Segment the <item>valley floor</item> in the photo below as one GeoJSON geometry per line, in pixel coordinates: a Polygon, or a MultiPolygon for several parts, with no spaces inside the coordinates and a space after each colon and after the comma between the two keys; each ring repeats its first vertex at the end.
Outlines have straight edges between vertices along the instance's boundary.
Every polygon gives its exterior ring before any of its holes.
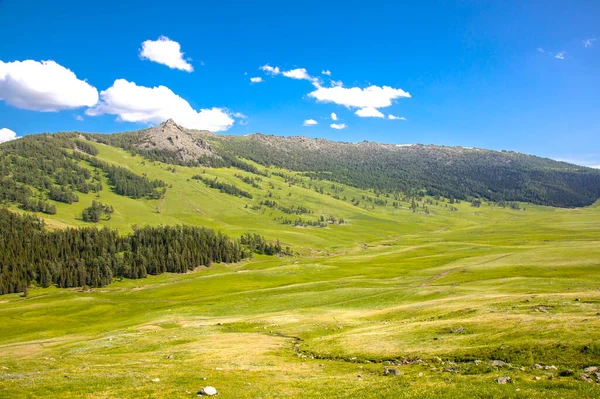
{"type": "Polygon", "coordinates": [[[600,207],[577,210],[553,210],[554,217],[546,215],[534,226],[498,222],[471,228],[404,235],[335,253],[289,258],[258,258],[242,264],[217,265],[184,275],[163,275],[135,281],[126,280],[95,290],[33,289],[27,299],[13,294],[0,298],[0,396],[8,398],[48,397],[65,398],[192,398],[202,386],[215,385],[222,397],[235,398],[335,397],[388,398],[499,398],[591,398],[600,396],[599,384],[581,381],[582,368],[600,363],[600,207]],[[397,368],[401,374],[384,376],[384,367],[397,368]],[[510,376],[512,384],[497,384],[496,378],[510,376]],[[489,364],[493,359],[509,363],[500,367],[489,364]],[[560,377],[561,370],[572,369],[573,375],[560,377]],[[558,368],[536,369],[536,364],[558,368]]]}

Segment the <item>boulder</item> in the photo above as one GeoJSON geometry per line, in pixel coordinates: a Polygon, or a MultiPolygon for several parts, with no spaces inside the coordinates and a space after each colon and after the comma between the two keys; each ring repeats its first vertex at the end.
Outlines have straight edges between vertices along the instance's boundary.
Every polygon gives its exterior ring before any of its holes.
{"type": "Polygon", "coordinates": [[[575,375],[574,374],[573,370],[567,369],[560,371],[559,376],[566,377],[571,376],[575,375]]]}
{"type": "Polygon", "coordinates": [[[594,382],[590,376],[584,373],[582,374],[580,374],[579,378],[584,381],[589,383],[593,383],[594,382]]]}
{"type": "Polygon", "coordinates": [[[384,375],[400,375],[401,373],[398,369],[394,368],[387,368],[387,366],[384,370],[384,375]]]}
{"type": "Polygon", "coordinates": [[[206,386],[199,391],[199,395],[206,396],[213,396],[217,394],[217,389],[211,386],[206,386]]]}
{"type": "Polygon", "coordinates": [[[583,369],[584,373],[594,373],[598,371],[598,367],[594,366],[590,366],[583,369]]]}
{"type": "Polygon", "coordinates": [[[507,365],[508,364],[503,361],[499,360],[492,360],[490,363],[491,366],[498,367],[503,367],[507,365]]]}
{"type": "Polygon", "coordinates": [[[501,376],[496,379],[496,382],[499,384],[507,384],[512,382],[511,378],[508,376],[501,376]]]}

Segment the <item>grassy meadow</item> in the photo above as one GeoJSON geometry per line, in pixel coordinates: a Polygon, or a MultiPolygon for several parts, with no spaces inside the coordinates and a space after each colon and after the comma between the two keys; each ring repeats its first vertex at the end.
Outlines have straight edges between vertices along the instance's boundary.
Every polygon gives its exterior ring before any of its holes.
{"type": "Polygon", "coordinates": [[[237,264],[218,264],[183,275],[165,274],[140,280],[121,280],[99,290],[32,288],[27,297],[15,294],[0,297],[0,398],[192,398],[203,386],[214,385],[223,398],[600,398],[600,385],[580,379],[584,367],[600,365],[600,203],[582,209],[561,209],[523,204],[524,211],[484,204],[478,209],[465,202],[451,206],[443,201],[427,205],[430,213],[410,211],[409,204],[378,206],[362,197],[376,198],[374,193],[326,181],[305,181],[305,187],[287,184],[280,176],[263,177],[256,189],[233,175],[254,176],[249,173],[231,169],[188,168],[149,162],[115,148],[99,145],[99,158],[168,182],[167,196],[159,200],[135,200],[116,195],[106,187],[98,194],[79,195],[81,201],[72,205],[57,204],[58,213],[45,220],[50,228],[88,225],[78,215],[96,199],[115,208],[111,219],[98,224],[129,232],[133,225],[192,224],[215,228],[236,237],[249,230],[291,247],[297,255],[283,258],[262,256],[237,264]],[[334,216],[347,224],[303,228],[281,224],[275,217],[298,218],[270,208],[253,209],[253,205],[268,198],[286,206],[301,205],[313,211],[305,219],[334,216]],[[190,177],[197,174],[227,182],[252,193],[254,199],[240,198],[221,193],[190,177]],[[340,199],[314,191],[314,185],[332,193],[332,184],[338,188],[340,199]],[[400,375],[384,375],[384,367],[396,368],[400,375]],[[511,384],[497,384],[496,378],[511,377],[511,384]],[[508,363],[502,366],[490,364],[494,359],[508,363]],[[352,197],[362,200],[357,207],[350,202],[352,197]],[[560,376],[568,368],[573,375],[560,376]]]}

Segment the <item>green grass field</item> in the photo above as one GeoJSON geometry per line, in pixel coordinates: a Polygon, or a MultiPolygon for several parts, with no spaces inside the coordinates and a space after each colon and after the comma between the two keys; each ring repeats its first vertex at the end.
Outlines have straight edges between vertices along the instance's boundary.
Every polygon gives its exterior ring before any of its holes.
{"type": "MultiPolygon", "coordinates": [[[[600,364],[600,203],[581,209],[560,209],[522,204],[526,211],[483,205],[479,209],[462,202],[452,211],[444,203],[429,205],[430,214],[409,211],[409,204],[378,206],[351,205],[350,199],[375,194],[338,184],[346,201],[299,186],[290,186],[279,176],[264,177],[259,190],[238,180],[233,174],[251,175],[237,170],[175,167],[146,161],[115,148],[98,145],[100,158],[165,181],[170,185],[163,200],[134,200],[113,194],[107,187],[99,194],[80,195],[80,202],[72,205],[57,204],[58,213],[46,221],[51,228],[88,225],[77,217],[95,198],[116,208],[110,221],[98,223],[128,232],[132,225],[185,223],[213,227],[235,237],[249,230],[292,247],[297,256],[283,258],[260,256],[239,264],[218,264],[183,275],[166,274],[139,280],[121,280],[98,290],[31,288],[29,296],[11,295],[0,296],[0,398],[192,398],[202,386],[212,385],[226,398],[600,398],[600,385],[579,379],[584,367],[600,364]],[[301,228],[281,224],[273,219],[286,215],[268,208],[254,211],[251,207],[267,197],[285,205],[300,204],[314,211],[303,218],[342,217],[348,224],[301,228]],[[225,195],[189,178],[201,172],[252,192],[253,200],[225,195]],[[384,367],[398,368],[400,375],[383,375],[384,367]],[[501,376],[510,376],[512,383],[501,385],[494,380],[501,376]],[[489,364],[498,359],[510,364],[499,368],[489,364]],[[556,366],[557,370],[533,368],[534,364],[556,366]],[[573,370],[574,376],[559,376],[564,369],[573,370]]],[[[311,183],[328,191],[332,182],[316,181],[311,183]]]]}

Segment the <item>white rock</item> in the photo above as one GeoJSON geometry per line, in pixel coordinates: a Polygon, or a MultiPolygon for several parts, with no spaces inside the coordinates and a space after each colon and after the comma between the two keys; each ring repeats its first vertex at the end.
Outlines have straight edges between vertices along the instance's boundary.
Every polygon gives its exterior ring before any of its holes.
{"type": "Polygon", "coordinates": [[[211,386],[206,386],[200,390],[200,393],[201,395],[212,396],[217,394],[217,389],[211,386]]]}
{"type": "Polygon", "coordinates": [[[154,382],[160,382],[160,379],[159,378],[155,378],[150,381],[154,382]]]}

